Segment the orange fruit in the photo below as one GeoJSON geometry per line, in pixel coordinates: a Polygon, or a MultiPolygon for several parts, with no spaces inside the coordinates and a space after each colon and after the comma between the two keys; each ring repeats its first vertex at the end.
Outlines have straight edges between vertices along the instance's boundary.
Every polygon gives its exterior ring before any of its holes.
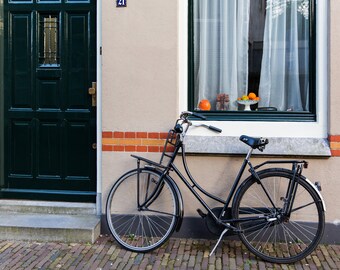
{"type": "Polygon", "coordinates": [[[260,97],[257,97],[253,100],[259,101],[260,99],[260,97]]]}
{"type": "Polygon", "coordinates": [[[252,92],[248,94],[249,99],[254,100],[256,100],[256,96],[257,97],[255,93],[252,92]]]}
{"type": "Polygon", "coordinates": [[[198,106],[200,110],[210,111],[209,110],[211,109],[211,105],[209,101],[210,100],[204,99],[199,102],[199,106],[198,106]]]}

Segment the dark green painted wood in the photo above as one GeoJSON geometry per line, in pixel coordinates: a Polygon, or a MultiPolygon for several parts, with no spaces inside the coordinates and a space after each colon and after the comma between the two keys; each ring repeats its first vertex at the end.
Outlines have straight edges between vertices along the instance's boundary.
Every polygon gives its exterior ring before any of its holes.
{"type": "Polygon", "coordinates": [[[6,2],[5,7],[5,64],[7,68],[5,72],[5,84],[6,88],[4,109],[5,113],[5,186],[2,192],[8,196],[13,197],[42,198],[41,194],[46,193],[51,200],[60,199],[74,201],[95,200],[96,180],[96,151],[91,148],[96,139],[96,108],[91,106],[91,97],[88,93],[88,89],[96,78],[96,12],[95,1],[69,1],[57,2],[36,0],[26,4],[6,2]],[[50,14],[57,17],[59,27],[58,36],[59,42],[58,57],[58,64],[45,65],[41,60],[43,44],[41,21],[50,14]],[[79,192],[83,192],[87,196],[79,196],[79,192]]]}
{"type": "MultiPolygon", "coordinates": [[[[3,48],[4,36],[3,27],[0,27],[0,188],[4,186],[4,128],[4,95],[4,90],[3,86],[4,72],[3,68],[4,60],[4,46],[3,48]]],[[[0,0],[0,25],[3,25],[3,2],[4,1],[0,0]]]]}

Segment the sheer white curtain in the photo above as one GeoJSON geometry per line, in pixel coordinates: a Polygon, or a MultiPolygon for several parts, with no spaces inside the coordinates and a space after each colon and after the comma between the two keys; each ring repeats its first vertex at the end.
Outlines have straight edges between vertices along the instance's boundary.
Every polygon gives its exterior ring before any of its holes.
{"type": "Polygon", "coordinates": [[[305,0],[293,0],[287,1],[267,0],[267,12],[266,16],[261,73],[259,92],[261,99],[259,106],[269,107],[267,106],[275,107],[280,111],[309,111],[309,106],[308,102],[309,84],[309,24],[308,20],[309,2],[305,0]]]}
{"type": "Polygon", "coordinates": [[[230,99],[230,109],[233,110],[237,109],[236,98],[247,93],[248,83],[248,45],[249,23],[249,12],[250,0],[194,0],[194,65],[196,78],[195,79],[195,94],[197,105],[200,100],[205,99],[210,100],[213,109],[215,109],[216,95],[223,93],[228,94],[230,99]]]}

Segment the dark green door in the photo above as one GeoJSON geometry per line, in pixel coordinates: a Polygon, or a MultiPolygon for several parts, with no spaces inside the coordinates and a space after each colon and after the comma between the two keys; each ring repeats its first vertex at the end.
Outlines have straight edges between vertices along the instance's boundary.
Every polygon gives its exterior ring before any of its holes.
{"type": "Polygon", "coordinates": [[[5,187],[2,191],[7,197],[52,200],[91,201],[95,200],[96,180],[96,152],[95,148],[96,130],[96,112],[89,89],[96,80],[96,11],[95,0],[84,1],[80,0],[13,0],[5,0],[5,134],[5,187]]]}

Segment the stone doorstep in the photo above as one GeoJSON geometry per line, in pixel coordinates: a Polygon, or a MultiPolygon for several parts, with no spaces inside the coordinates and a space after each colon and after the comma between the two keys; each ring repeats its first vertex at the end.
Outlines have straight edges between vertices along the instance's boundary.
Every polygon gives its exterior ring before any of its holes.
{"type": "Polygon", "coordinates": [[[40,241],[82,242],[85,243],[94,243],[100,234],[100,217],[96,216],[96,205],[92,203],[77,203],[55,202],[36,201],[14,200],[0,200],[0,240],[17,240],[40,241]]]}
{"type": "Polygon", "coordinates": [[[43,241],[81,242],[86,243],[94,243],[100,234],[100,218],[94,215],[81,216],[69,215],[30,214],[11,214],[8,213],[4,214],[0,214],[0,240],[20,240],[43,241]]]}
{"type": "Polygon", "coordinates": [[[55,202],[39,201],[17,200],[0,200],[0,213],[4,213],[8,212],[13,213],[33,213],[50,214],[73,215],[96,215],[96,205],[93,203],[83,203],[55,202]]]}

